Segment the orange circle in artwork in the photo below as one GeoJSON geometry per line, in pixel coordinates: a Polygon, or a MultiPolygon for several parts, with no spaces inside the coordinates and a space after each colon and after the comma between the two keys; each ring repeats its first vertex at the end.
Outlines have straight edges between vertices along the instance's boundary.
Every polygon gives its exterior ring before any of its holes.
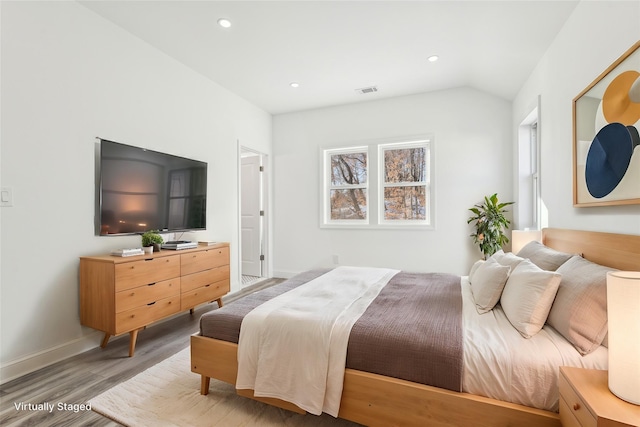
{"type": "Polygon", "coordinates": [[[636,71],[625,71],[619,75],[610,83],[606,89],[602,99],[603,113],[605,118],[608,123],[612,123],[617,122],[629,126],[635,124],[640,118],[640,103],[630,101],[629,92],[634,82],[640,77],[640,73],[636,71]]]}

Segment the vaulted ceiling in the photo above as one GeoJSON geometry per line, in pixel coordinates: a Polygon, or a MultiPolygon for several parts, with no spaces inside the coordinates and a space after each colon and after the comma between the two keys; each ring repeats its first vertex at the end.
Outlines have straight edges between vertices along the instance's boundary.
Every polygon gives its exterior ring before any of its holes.
{"type": "Polygon", "coordinates": [[[549,1],[475,1],[80,1],[83,5],[206,77],[269,112],[275,114],[425,92],[463,86],[469,86],[509,100],[513,98],[579,2],[571,0],[549,1]],[[229,19],[231,27],[223,28],[216,22],[221,18],[229,19]],[[361,95],[356,89],[375,87],[377,91],[361,95]],[[428,60],[432,54],[440,57],[435,63],[428,60]],[[300,87],[290,87],[295,81],[300,87]]]}

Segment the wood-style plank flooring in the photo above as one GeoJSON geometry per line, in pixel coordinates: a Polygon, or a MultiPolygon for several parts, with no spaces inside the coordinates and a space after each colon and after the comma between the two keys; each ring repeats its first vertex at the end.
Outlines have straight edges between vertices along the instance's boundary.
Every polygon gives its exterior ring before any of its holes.
{"type": "MultiPolygon", "coordinates": [[[[117,426],[120,425],[92,411],[73,411],[73,405],[86,404],[88,400],[143,371],[189,346],[189,337],[199,329],[199,319],[202,314],[217,308],[217,304],[213,303],[196,308],[193,315],[186,312],[172,319],[149,327],[139,333],[134,357],[128,358],[129,334],[111,340],[105,349],[97,348],[49,366],[4,384],[0,385],[0,425],[8,427],[12,426],[117,426]],[[35,405],[45,403],[54,404],[54,410],[50,413],[45,410],[17,410],[16,406],[22,403],[35,405]],[[72,410],[59,410],[59,403],[72,410]]],[[[280,282],[284,279],[270,279],[246,288],[222,299],[224,303],[228,303],[249,293],[280,282]]]]}

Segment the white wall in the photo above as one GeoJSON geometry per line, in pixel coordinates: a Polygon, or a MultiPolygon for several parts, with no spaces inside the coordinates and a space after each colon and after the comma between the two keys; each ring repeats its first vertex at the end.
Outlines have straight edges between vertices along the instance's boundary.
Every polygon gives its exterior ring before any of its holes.
{"type": "Polygon", "coordinates": [[[338,255],[340,264],[393,267],[411,271],[436,271],[463,274],[480,254],[469,237],[471,228],[465,223],[470,214],[468,209],[487,195],[497,191],[501,200],[508,201],[512,195],[511,170],[511,103],[469,88],[460,88],[436,92],[275,116],[273,124],[273,152],[275,173],[274,270],[276,275],[288,275],[318,266],[333,266],[333,255],[338,255]],[[319,147],[426,133],[434,134],[436,206],[434,230],[339,230],[319,228],[319,147]]]}
{"type": "Polygon", "coordinates": [[[94,237],[94,142],[96,136],[205,161],[209,164],[208,230],[192,237],[232,242],[232,291],[240,289],[237,282],[238,174],[238,140],[244,145],[268,154],[271,150],[271,116],[98,16],[76,2],[2,2],[1,128],[1,184],[14,189],[14,207],[2,207],[1,225],[1,345],[2,381],[96,345],[101,335],[79,324],[78,269],[80,256],[106,253],[113,248],[139,246],[139,237],[94,237]]]}
{"type": "MultiPolygon", "coordinates": [[[[572,181],[572,100],[611,64],[640,38],[640,1],[581,1],[513,102],[513,125],[515,130],[535,104],[537,97],[541,97],[540,121],[541,143],[541,193],[548,216],[548,225],[552,227],[635,234],[640,234],[640,205],[578,208],[573,208],[572,181]]],[[[634,156],[640,156],[637,148],[634,156]]]]}

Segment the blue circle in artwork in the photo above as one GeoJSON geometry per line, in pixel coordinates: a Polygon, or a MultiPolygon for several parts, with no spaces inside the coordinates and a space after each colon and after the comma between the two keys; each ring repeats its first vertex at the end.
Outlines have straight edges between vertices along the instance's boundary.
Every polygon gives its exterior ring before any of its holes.
{"type": "Polygon", "coordinates": [[[588,191],[594,198],[601,198],[609,194],[619,183],[627,171],[633,152],[633,144],[632,137],[626,126],[620,123],[610,123],[603,127],[594,138],[589,149],[586,161],[585,178],[588,191]]]}

